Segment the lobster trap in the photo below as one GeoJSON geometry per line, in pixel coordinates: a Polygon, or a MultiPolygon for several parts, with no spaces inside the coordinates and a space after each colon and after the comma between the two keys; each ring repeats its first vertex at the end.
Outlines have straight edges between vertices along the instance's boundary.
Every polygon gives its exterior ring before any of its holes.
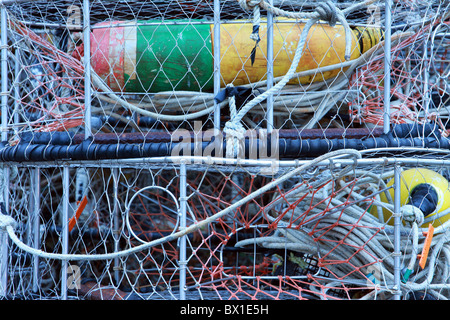
{"type": "Polygon", "coordinates": [[[448,213],[450,209],[448,117],[449,97],[449,1],[337,1],[241,0],[142,1],[70,0],[34,1],[6,0],[1,2],[1,123],[2,129],[0,203],[0,297],[7,299],[182,300],[332,300],[449,299],[448,213]]]}

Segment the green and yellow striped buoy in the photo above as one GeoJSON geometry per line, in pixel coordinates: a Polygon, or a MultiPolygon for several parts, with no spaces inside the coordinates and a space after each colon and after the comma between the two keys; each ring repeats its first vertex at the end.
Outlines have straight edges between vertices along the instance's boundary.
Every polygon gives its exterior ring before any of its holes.
{"type": "MultiPolygon", "coordinates": [[[[103,78],[112,90],[123,92],[154,92],[178,90],[201,91],[213,91],[213,62],[214,52],[213,48],[214,38],[213,25],[207,21],[196,20],[194,21],[173,21],[169,23],[150,21],[123,21],[103,22],[94,26],[91,36],[91,64],[94,71],[103,78]]],[[[267,66],[266,53],[267,44],[266,31],[267,25],[263,22],[260,27],[261,40],[258,46],[254,63],[250,62],[250,54],[256,43],[248,37],[252,31],[252,24],[237,21],[220,25],[220,69],[222,85],[232,84],[236,86],[266,79],[267,66]]],[[[345,41],[344,28],[340,25],[332,27],[324,23],[319,23],[311,28],[303,54],[297,69],[298,72],[336,64],[344,61],[345,41]]],[[[288,20],[274,24],[274,77],[283,76],[290,67],[304,24],[288,20]]],[[[351,60],[357,58],[380,41],[382,34],[380,28],[368,28],[354,27],[353,32],[351,60]]],[[[337,75],[342,70],[340,68],[330,71],[318,72],[314,75],[291,81],[291,83],[300,82],[304,84],[329,79],[337,75]]]]}

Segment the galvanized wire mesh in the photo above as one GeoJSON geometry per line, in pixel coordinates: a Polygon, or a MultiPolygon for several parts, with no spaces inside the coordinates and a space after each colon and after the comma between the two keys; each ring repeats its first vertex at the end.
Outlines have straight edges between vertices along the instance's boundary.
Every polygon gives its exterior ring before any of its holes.
{"type": "Polygon", "coordinates": [[[449,29],[448,1],[207,1],[146,1],[55,0],[49,1],[2,1],[2,66],[1,223],[0,296],[9,299],[396,299],[448,299],[447,183],[448,179],[449,29]],[[418,185],[430,186],[416,203],[412,199],[418,185]]]}

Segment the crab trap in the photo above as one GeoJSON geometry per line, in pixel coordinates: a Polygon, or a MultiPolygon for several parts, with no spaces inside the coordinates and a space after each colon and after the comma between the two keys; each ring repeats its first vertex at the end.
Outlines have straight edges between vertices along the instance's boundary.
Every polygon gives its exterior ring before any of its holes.
{"type": "Polygon", "coordinates": [[[3,299],[56,300],[349,300],[449,299],[450,197],[449,82],[450,4],[449,0],[352,0],[322,1],[261,0],[58,0],[42,1],[2,0],[1,23],[0,266],[0,295],[3,299]]]}

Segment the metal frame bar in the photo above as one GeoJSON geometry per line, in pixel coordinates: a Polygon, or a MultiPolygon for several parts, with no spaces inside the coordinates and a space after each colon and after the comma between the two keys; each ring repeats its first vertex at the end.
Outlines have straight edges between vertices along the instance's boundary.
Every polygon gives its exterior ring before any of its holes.
{"type": "MultiPolygon", "coordinates": [[[[221,85],[221,80],[220,59],[221,61],[220,52],[220,0],[214,0],[214,27],[213,25],[214,41],[213,45],[214,51],[213,61],[214,63],[213,77],[214,85],[214,97],[219,93],[221,85]]],[[[221,112],[219,104],[214,100],[214,126],[215,130],[220,130],[220,114],[221,112]]]]}
{"type": "Polygon", "coordinates": [[[383,124],[384,132],[387,133],[390,131],[390,100],[391,96],[390,92],[391,88],[390,84],[391,78],[391,20],[392,0],[385,0],[385,38],[384,49],[385,53],[384,58],[384,105],[383,124]]]}
{"type": "Polygon", "coordinates": [[[8,54],[7,14],[6,9],[3,5],[1,8],[1,106],[1,127],[2,131],[1,136],[2,141],[6,141],[8,137],[7,133],[8,117],[8,66],[7,62],[8,54]]]}
{"type": "MultiPolygon", "coordinates": [[[[14,94],[14,114],[13,119],[15,124],[19,123],[20,119],[19,118],[19,108],[20,92],[19,85],[21,72],[20,67],[20,49],[16,47],[15,56],[15,73],[14,94]]],[[[14,127],[15,131],[16,131],[15,125],[14,127]]]]}
{"type": "MultiPolygon", "coordinates": [[[[0,262],[0,296],[7,296],[8,272],[8,264],[9,242],[9,237],[7,233],[8,232],[0,231],[0,243],[1,247],[0,262]]],[[[9,207],[9,188],[5,188],[0,190],[0,192],[4,192],[1,196],[4,200],[4,209],[9,207]]],[[[9,178],[10,168],[8,167],[0,169],[3,170],[3,182],[7,187],[9,184],[9,178]]],[[[7,212],[4,214],[8,214],[7,212]]]]}
{"type": "MultiPolygon", "coordinates": [[[[69,181],[69,167],[64,165],[63,170],[63,199],[62,206],[63,204],[62,213],[62,220],[61,224],[62,230],[62,254],[68,254],[69,236],[68,223],[69,219],[68,215],[69,203],[69,194],[70,190],[69,181]]],[[[68,287],[67,284],[68,260],[61,260],[61,292],[62,300],[67,300],[67,291],[68,287]]]]}
{"type": "MultiPolygon", "coordinates": [[[[114,251],[116,252],[120,250],[120,239],[119,234],[120,226],[119,205],[118,201],[119,201],[118,193],[119,177],[118,168],[114,168],[112,171],[113,179],[113,191],[114,195],[113,204],[113,226],[114,230],[113,234],[114,244],[114,251]]],[[[120,284],[120,275],[119,271],[120,259],[118,257],[114,259],[114,278],[116,282],[116,286],[120,284]]]]}
{"type": "MultiPolygon", "coordinates": [[[[428,43],[428,39],[426,39],[427,41],[424,41],[423,48],[423,81],[423,97],[424,113],[425,117],[427,117],[429,112],[429,108],[431,96],[429,90],[429,70],[430,72],[429,62],[428,43]]],[[[424,118],[426,122],[429,122],[428,118],[424,118]]]]}
{"type": "MultiPolygon", "coordinates": [[[[32,217],[33,215],[32,224],[33,246],[36,250],[40,248],[40,198],[40,170],[37,166],[32,172],[32,182],[33,186],[32,190],[33,200],[33,208],[32,217]]],[[[38,292],[40,286],[39,275],[39,257],[34,255],[33,260],[33,291],[38,292]]]]}
{"type": "Polygon", "coordinates": [[[83,58],[85,72],[84,76],[84,80],[85,100],[84,98],[85,108],[84,120],[85,122],[85,139],[89,139],[92,135],[91,118],[91,100],[92,96],[91,89],[91,74],[90,51],[90,7],[89,9],[90,4],[89,0],[83,0],[83,31],[84,53],[84,60],[83,58]]]}
{"type": "MultiPolygon", "coordinates": [[[[146,165],[172,166],[171,169],[180,165],[181,161],[186,161],[186,163],[193,163],[193,167],[198,167],[198,165],[217,165],[249,167],[259,168],[273,165],[273,160],[258,160],[208,157],[192,156],[181,156],[177,157],[132,158],[96,160],[90,160],[63,162],[10,162],[8,165],[22,167],[34,167],[49,168],[60,167],[63,165],[76,168],[81,166],[85,167],[106,168],[141,168],[146,165]]],[[[324,160],[315,164],[314,167],[321,167],[328,166],[332,163],[340,166],[347,165],[353,165],[356,167],[361,167],[379,165],[392,165],[396,164],[403,165],[416,165],[439,166],[450,167],[450,160],[435,159],[383,157],[383,158],[342,159],[324,160]]],[[[281,167],[294,168],[311,162],[307,160],[281,160],[276,163],[281,167]]]]}
{"type": "Polygon", "coordinates": [[[400,245],[401,235],[400,233],[401,229],[401,215],[400,210],[401,202],[400,204],[401,194],[401,170],[400,166],[396,163],[394,170],[394,210],[393,214],[394,220],[394,277],[394,299],[399,300],[401,296],[400,285],[401,287],[401,249],[400,245]]]}
{"type": "MultiPolygon", "coordinates": [[[[1,19],[0,24],[1,32],[1,112],[2,110],[1,119],[1,128],[2,132],[1,135],[2,141],[7,141],[7,133],[8,87],[8,67],[7,63],[8,49],[7,26],[7,14],[5,6],[1,5],[1,19]]],[[[5,296],[7,292],[8,262],[8,247],[9,239],[6,232],[0,232],[0,243],[1,247],[0,262],[0,296],[5,296]]],[[[4,187],[9,185],[9,166],[1,169],[3,172],[4,187]]],[[[0,189],[5,193],[2,196],[5,202],[5,208],[9,207],[6,205],[9,201],[9,191],[7,187],[0,189]]]]}
{"type": "MultiPolygon", "coordinates": [[[[270,11],[267,14],[267,90],[273,87],[274,74],[273,73],[274,68],[273,65],[273,44],[274,46],[273,39],[273,15],[270,11]]],[[[267,98],[267,110],[266,115],[267,127],[268,133],[271,133],[274,128],[273,107],[274,97],[272,93],[267,98]]],[[[273,5],[273,0],[268,0],[269,5],[273,5]]]]}
{"type": "MultiPolygon", "coordinates": [[[[199,161],[203,164],[219,164],[261,167],[274,165],[272,161],[232,159],[224,158],[190,157],[161,157],[155,158],[121,159],[94,161],[67,162],[63,164],[62,242],[62,253],[69,253],[69,240],[68,223],[70,183],[69,176],[69,168],[78,166],[113,167],[114,192],[114,206],[113,210],[114,230],[119,230],[119,205],[117,201],[118,185],[118,167],[136,166],[158,164],[179,166],[180,180],[180,210],[179,214],[181,230],[186,228],[187,210],[187,200],[186,161],[192,160],[199,161]]],[[[450,167],[450,160],[424,159],[417,159],[379,158],[377,159],[341,159],[325,160],[314,165],[317,167],[333,165],[354,165],[358,167],[378,165],[393,165],[395,174],[394,179],[394,292],[396,299],[400,299],[401,271],[401,218],[400,207],[401,165],[414,165],[423,164],[450,167]]],[[[8,137],[8,65],[7,58],[8,50],[7,17],[6,6],[15,3],[27,2],[31,0],[6,0],[1,2],[1,102],[2,114],[1,118],[2,136],[2,141],[6,141],[8,137]]],[[[83,0],[83,23],[85,83],[85,139],[92,137],[91,116],[91,96],[90,31],[90,0],[83,0]]],[[[391,28],[392,0],[385,0],[385,13],[384,102],[384,124],[383,129],[386,134],[390,129],[391,49],[391,28]]],[[[29,162],[20,166],[34,168],[31,181],[33,186],[32,200],[33,234],[33,245],[35,249],[39,247],[40,190],[40,167],[62,166],[59,162],[29,162]]],[[[221,87],[220,68],[220,0],[214,0],[214,95],[218,93],[221,87]]],[[[273,86],[273,15],[269,12],[267,16],[267,90],[273,86]]],[[[180,254],[179,264],[180,286],[180,299],[186,299],[187,247],[187,235],[180,238],[179,246],[180,254]]],[[[0,295],[5,295],[7,290],[8,236],[2,232],[1,247],[2,252],[0,264],[1,277],[0,284],[0,295]]],[[[61,268],[61,291],[62,299],[67,299],[67,278],[68,260],[63,260],[61,268]]],[[[267,109],[266,118],[268,133],[274,129],[273,116],[273,94],[267,98],[267,109]]],[[[33,290],[38,291],[39,257],[35,256],[33,260],[33,290]]],[[[280,167],[297,167],[310,161],[278,161],[280,167]]],[[[215,102],[214,117],[214,127],[220,130],[220,108],[215,102]]],[[[5,185],[9,184],[10,167],[14,163],[8,163],[3,170],[5,185]]],[[[115,281],[119,281],[119,261],[117,257],[114,261],[115,269],[115,281]]],[[[9,198],[9,191],[6,187],[4,191],[5,207],[8,208],[9,198]]],[[[424,79],[424,95],[428,95],[428,78],[424,79]]],[[[114,250],[118,251],[118,239],[114,238],[115,243],[114,250]]],[[[425,51],[427,59],[427,48],[425,43],[425,51]]],[[[268,0],[269,4],[273,4],[273,0],[268,0]]],[[[16,73],[18,69],[18,64],[16,60],[16,73]]],[[[425,66],[429,63],[425,59],[425,66]]]]}

